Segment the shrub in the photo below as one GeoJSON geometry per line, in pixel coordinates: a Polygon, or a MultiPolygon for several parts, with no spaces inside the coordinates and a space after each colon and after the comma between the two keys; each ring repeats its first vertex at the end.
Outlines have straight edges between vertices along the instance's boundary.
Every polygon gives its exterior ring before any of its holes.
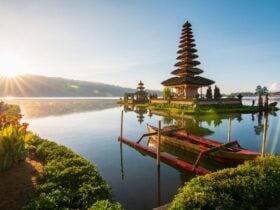
{"type": "Polygon", "coordinates": [[[168,99],[172,96],[172,92],[170,88],[165,87],[163,90],[163,97],[164,99],[168,99]]]}
{"type": "Polygon", "coordinates": [[[19,114],[20,114],[21,111],[19,106],[17,105],[10,104],[6,104],[6,108],[5,111],[7,114],[7,120],[11,120],[12,119],[19,114]]]}
{"type": "Polygon", "coordinates": [[[219,208],[226,209],[266,209],[271,206],[279,204],[280,200],[279,194],[280,190],[279,186],[280,182],[280,156],[268,156],[264,158],[258,158],[253,161],[249,161],[242,165],[240,165],[236,168],[225,169],[205,176],[200,176],[193,179],[184,186],[175,197],[171,204],[170,209],[174,210],[177,209],[215,209],[219,208]]]}
{"type": "Polygon", "coordinates": [[[92,206],[89,210],[123,210],[123,208],[119,203],[115,203],[113,204],[108,200],[100,200],[102,201],[98,201],[93,205],[92,206]]]}
{"type": "Polygon", "coordinates": [[[26,209],[88,209],[95,203],[100,200],[107,200],[111,201],[112,197],[111,191],[109,187],[98,172],[95,166],[88,161],[73,152],[67,148],[50,141],[37,139],[31,143],[37,146],[36,156],[45,161],[45,164],[43,172],[40,176],[39,180],[39,184],[37,187],[33,198],[25,208],[26,209]]]}

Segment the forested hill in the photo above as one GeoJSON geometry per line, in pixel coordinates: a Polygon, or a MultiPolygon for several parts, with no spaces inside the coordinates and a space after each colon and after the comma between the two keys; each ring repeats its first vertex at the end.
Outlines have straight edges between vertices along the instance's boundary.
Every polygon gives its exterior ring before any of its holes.
{"type": "MultiPolygon", "coordinates": [[[[14,78],[10,78],[0,77],[0,97],[12,96],[17,97],[115,97],[123,96],[124,92],[135,92],[135,89],[128,88],[112,85],[95,82],[83,81],[62,78],[41,76],[35,75],[21,75],[14,78]]],[[[147,92],[160,94],[160,91],[151,91],[147,90],[147,92]]]]}

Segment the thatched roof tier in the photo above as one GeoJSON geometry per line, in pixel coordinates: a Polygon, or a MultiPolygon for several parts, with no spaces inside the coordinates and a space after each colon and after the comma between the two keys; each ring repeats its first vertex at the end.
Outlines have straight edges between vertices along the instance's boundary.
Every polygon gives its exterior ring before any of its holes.
{"type": "Polygon", "coordinates": [[[179,48],[190,47],[195,47],[196,45],[196,44],[188,42],[185,42],[181,44],[180,43],[179,48]]]}
{"type": "Polygon", "coordinates": [[[147,92],[142,90],[143,91],[139,90],[141,91],[136,91],[135,94],[138,95],[147,95],[148,93],[147,92]]]}
{"type": "Polygon", "coordinates": [[[144,85],[142,81],[141,80],[138,84],[138,86],[143,86],[144,85]]]}
{"type": "Polygon", "coordinates": [[[200,64],[200,62],[195,60],[184,60],[180,62],[177,62],[175,65],[175,67],[186,66],[196,66],[200,64]]]}
{"type": "Polygon", "coordinates": [[[189,21],[186,21],[183,25],[184,29],[186,27],[191,27],[192,26],[189,21]]]}
{"type": "Polygon", "coordinates": [[[191,27],[191,24],[187,21],[183,26],[179,43],[179,50],[176,52],[179,54],[177,58],[178,62],[174,66],[178,68],[170,73],[177,76],[164,81],[161,83],[165,86],[169,86],[194,85],[197,87],[208,86],[214,83],[214,81],[196,75],[203,73],[204,72],[200,68],[196,68],[200,63],[200,61],[197,61],[198,55],[194,53],[198,52],[194,47],[196,46],[195,41],[191,27]]]}
{"type": "Polygon", "coordinates": [[[181,44],[187,42],[194,42],[195,40],[193,38],[187,37],[188,38],[184,37],[186,38],[181,38],[179,42],[181,44]]]}
{"type": "Polygon", "coordinates": [[[183,30],[182,28],[181,37],[185,37],[183,36],[189,35],[193,36],[193,34],[192,29],[188,29],[184,28],[183,30]]]}
{"type": "Polygon", "coordinates": [[[185,76],[183,77],[173,77],[169,79],[162,82],[161,84],[165,86],[169,86],[184,85],[193,85],[204,86],[208,86],[214,84],[214,81],[208,79],[203,77],[197,76],[195,77],[185,76]]]}
{"type": "Polygon", "coordinates": [[[182,35],[188,33],[192,34],[193,33],[191,28],[183,28],[181,34],[182,35]]]}
{"type": "Polygon", "coordinates": [[[179,43],[182,43],[180,44],[187,42],[191,43],[195,41],[194,39],[188,36],[189,37],[185,37],[181,38],[179,43]]]}
{"type": "Polygon", "coordinates": [[[193,59],[199,58],[197,57],[199,56],[193,53],[187,53],[179,55],[179,56],[175,59],[180,60],[188,58],[193,59]]]}
{"type": "Polygon", "coordinates": [[[197,52],[197,49],[190,47],[187,47],[183,48],[177,51],[178,54],[184,54],[188,52],[193,53],[197,52]]]}
{"type": "Polygon", "coordinates": [[[186,73],[198,74],[203,73],[203,70],[199,68],[192,68],[188,67],[190,68],[179,68],[171,72],[171,74],[177,75],[188,74],[186,73]]]}

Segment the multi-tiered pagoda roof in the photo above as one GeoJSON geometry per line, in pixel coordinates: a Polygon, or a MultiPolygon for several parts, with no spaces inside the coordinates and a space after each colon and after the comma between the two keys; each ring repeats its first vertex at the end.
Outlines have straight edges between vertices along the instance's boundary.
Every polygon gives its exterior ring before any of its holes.
{"type": "Polygon", "coordinates": [[[208,86],[214,83],[214,81],[197,75],[203,73],[203,70],[197,67],[201,63],[197,60],[198,56],[196,53],[198,49],[195,49],[195,45],[196,46],[191,26],[191,24],[187,21],[183,26],[179,44],[179,50],[177,51],[178,55],[177,60],[179,61],[175,65],[176,69],[170,73],[177,75],[162,82],[163,86],[189,85],[196,85],[200,87],[204,86],[208,86]]]}

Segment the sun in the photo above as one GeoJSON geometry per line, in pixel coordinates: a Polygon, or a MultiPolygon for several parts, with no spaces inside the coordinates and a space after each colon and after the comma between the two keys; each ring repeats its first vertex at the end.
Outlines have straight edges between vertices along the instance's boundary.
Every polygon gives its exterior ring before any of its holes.
{"type": "Polygon", "coordinates": [[[1,72],[0,74],[2,77],[9,78],[14,78],[20,74],[10,71],[6,71],[8,72],[1,72]]]}
{"type": "Polygon", "coordinates": [[[2,76],[8,78],[12,78],[17,76],[18,75],[22,74],[27,73],[28,68],[29,64],[28,59],[26,59],[26,57],[20,53],[19,53],[14,50],[10,49],[2,50],[0,48],[0,76],[2,76]]]}

